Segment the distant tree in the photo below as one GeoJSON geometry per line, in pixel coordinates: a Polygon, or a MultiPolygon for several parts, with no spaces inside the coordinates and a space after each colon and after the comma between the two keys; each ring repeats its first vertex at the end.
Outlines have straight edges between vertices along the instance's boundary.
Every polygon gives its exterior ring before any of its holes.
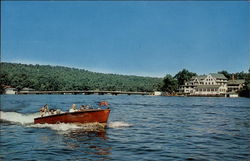
{"type": "Polygon", "coordinates": [[[184,85],[185,82],[190,80],[192,77],[198,75],[196,73],[190,72],[186,69],[183,69],[183,70],[177,73],[174,77],[175,78],[176,78],[178,82],[178,86],[183,85],[184,85]]]}
{"type": "Polygon", "coordinates": [[[240,96],[245,97],[250,97],[250,68],[245,78],[245,86],[243,88],[239,93],[240,96]]]}
{"type": "Polygon", "coordinates": [[[242,72],[230,73],[224,70],[220,71],[217,73],[222,74],[228,79],[234,79],[232,78],[237,79],[245,79],[246,80],[248,76],[248,74],[243,71],[242,72]]]}
{"type": "Polygon", "coordinates": [[[26,74],[22,72],[18,73],[17,73],[11,76],[13,77],[9,80],[11,80],[10,82],[10,86],[17,88],[19,90],[23,89],[21,88],[29,87],[30,81],[28,78],[27,74],[26,74]]]}
{"type": "Polygon", "coordinates": [[[1,86],[10,84],[10,79],[8,73],[4,71],[1,71],[0,74],[0,84],[3,85],[1,86]]]}
{"type": "Polygon", "coordinates": [[[234,75],[235,79],[247,79],[247,73],[246,73],[242,71],[242,72],[233,73],[232,75],[234,75]]]}
{"type": "Polygon", "coordinates": [[[162,89],[162,91],[170,93],[172,93],[177,90],[178,86],[178,81],[175,79],[169,74],[168,74],[164,77],[163,81],[163,85],[161,89],[162,89]]]}
{"type": "Polygon", "coordinates": [[[4,87],[5,85],[9,85],[10,83],[10,81],[9,76],[7,72],[1,70],[0,75],[0,94],[4,92],[4,87]]]}
{"type": "Polygon", "coordinates": [[[154,88],[154,91],[162,91],[162,88],[164,84],[163,80],[162,82],[161,82],[157,84],[155,84],[153,88],[154,88]]]}
{"type": "Polygon", "coordinates": [[[231,74],[225,70],[221,70],[223,71],[219,71],[218,74],[222,74],[228,79],[232,78],[231,77],[231,74]]]}

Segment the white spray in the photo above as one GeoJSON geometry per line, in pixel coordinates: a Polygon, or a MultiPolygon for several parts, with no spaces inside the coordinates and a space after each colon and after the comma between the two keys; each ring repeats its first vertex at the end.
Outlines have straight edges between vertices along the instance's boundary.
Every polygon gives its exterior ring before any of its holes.
{"type": "MultiPolygon", "coordinates": [[[[40,115],[39,113],[25,114],[23,114],[15,112],[6,112],[0,111],[0,119],[6,121],[24,125],[27,127],[38,128],[49,128],[53,130],[60,131],[67,131],[79,129],[88,130],[94,130],[98,128],[100,128],[100,126],[98,123],[84,124],[80,126],[75,124],[68,124],[64,123],[56,124],[34,124],[34,118],[39,117],[40,115]]],[[[134,125],[125,122],[121,122],[117,121],[118,122],[111,122],[108,124],[108,128],[121,128],[133,126],[134,125]]]]}

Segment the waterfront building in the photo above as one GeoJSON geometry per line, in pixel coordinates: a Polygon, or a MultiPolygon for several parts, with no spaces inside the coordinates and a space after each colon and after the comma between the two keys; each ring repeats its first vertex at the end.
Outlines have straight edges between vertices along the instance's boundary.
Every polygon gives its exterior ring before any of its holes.
{"type": "Polygon", "coordinates": [[[190,81],[186,82],[185,84],[181,86],[180,91],[188,95],[217,95],[226,94],[227,90],[227,84],[228,80],[227,79],[223,74],[218,74],[212,73],[207,75],[193,76],[190,81]]]}
{"type": "Polygon", "coordinates": [[[228,90],[228,92],[237,92],[243,88],[245,81],[244,79],[235,79],[237,80],[231,79],[233,80],[229,80],[227,84],[228,90]]]}
{"type": "Polygon", "coordinates": [[[7,94],[16,94],[17,90],[18,89],[14,88],[8,87],[10,88],[5,88],[4,93],[7,94]]]}
{"type": "Polygon", "coordinates": [[[34,91],[34,89],[30,88],[24,88],[19,92],[27,92],[34,91]]]}
{"type": "Polygon", "coordinates": [[[161,96],[162,94],[162,92],[158,91],[154,91],[153,95],[157,96],[161,96]]]}

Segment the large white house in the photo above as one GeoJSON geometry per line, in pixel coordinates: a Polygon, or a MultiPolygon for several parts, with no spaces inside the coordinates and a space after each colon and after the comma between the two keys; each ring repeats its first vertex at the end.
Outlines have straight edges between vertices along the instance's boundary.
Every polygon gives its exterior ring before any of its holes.
{"type": "Polygon", "coordinates": [[[185,85],[182,85],[180,89],[180,91],[184,93],[184,94],[197,95],[216,95],[225,94],[227,91],[227,78],[222,74],[216,74],[212,73],[207,75],[193,76],[190,81],[185,83],[185,85]]]}

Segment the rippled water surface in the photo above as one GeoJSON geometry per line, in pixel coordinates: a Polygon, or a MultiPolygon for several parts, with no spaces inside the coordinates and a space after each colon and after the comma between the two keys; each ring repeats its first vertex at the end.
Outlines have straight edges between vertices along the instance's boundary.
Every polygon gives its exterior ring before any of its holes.
{"type": "Polygon", "coordinates": [[[250,160],[250,99],[244,98],[208,98],[144,96],[135,96],[119,95],[117,96],[105,95],[1,95],[1,103],[0,160],[122,160],[126,161],[131,160],[238,160],[250,160]],[[95,105],[102,100],[108,101],[111,105],[111,112],[107,129],[101,129],[95,125],[89,125],[79,126],[70,124],[44,125],[33,125],[33,118],[39,115],[38,108],[47,103],[51,107],[66,110],[74,103],[78,105],[87,104],[95,105]]]}

